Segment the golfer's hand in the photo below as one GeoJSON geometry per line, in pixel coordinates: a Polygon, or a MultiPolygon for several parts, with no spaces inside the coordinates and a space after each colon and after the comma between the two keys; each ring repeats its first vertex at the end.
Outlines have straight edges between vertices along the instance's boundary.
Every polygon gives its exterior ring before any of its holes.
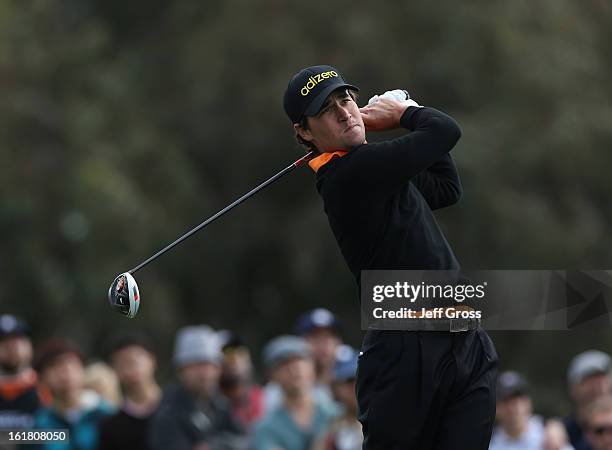
{"type": "Polygon", "coordinates": [[[367,131],[379,131],[395,129],[400,127],[400,118],[409,105],[404,101],[400,101],[389,98],[380,98],[375,102],[360,109],[364,124],[367,131]]]}

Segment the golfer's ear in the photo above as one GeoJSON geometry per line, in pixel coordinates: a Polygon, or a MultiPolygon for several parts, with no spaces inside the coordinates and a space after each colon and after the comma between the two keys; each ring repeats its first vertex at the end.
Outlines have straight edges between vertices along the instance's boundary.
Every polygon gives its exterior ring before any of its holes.
{"type": "Polygon", "coordinates": [[[303,139],[307,141],[311,141],[312,139],[312,134],[309,130],[302,127],[299,123],[295,123],[293,126],[296,133],[298,135],[303,139]]]}

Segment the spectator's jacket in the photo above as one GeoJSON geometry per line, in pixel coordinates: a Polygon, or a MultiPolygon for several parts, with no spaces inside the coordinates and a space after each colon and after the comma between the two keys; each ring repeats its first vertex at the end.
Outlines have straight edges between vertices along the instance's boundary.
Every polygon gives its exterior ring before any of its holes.
{"type": "Polygon", "coordinates": [[[83,393],[80,407],[65,414],[59,413],[53,406],[40,409],[35,416],[35,429],[67,429],[69,433],[69,443],[56,442],[33,446],[32,449],[45,450],[96,450],[98,445],[98,428],[101,421],[108,416],[114,413],[115,409],[92,391],[87,391],[83,393]]]}
{"type": "Polygon", "coordinates": [[[27,429],[32,428],[34,421],[34,415],[39,408],[45,403],[44,398],[37,385],[37,378],[36,373],[30,369],[25,371],[17,376],[5,377],[0,376],[0,429],[27,429]]]}
{"type": "Polygon", "coordinates": [[[323,404],[315,402],[315,410],[310,429],[306,430],[296,424],[285,406],[281,406],[266,415],[261,422],[256,425],[254,432],[254,441],[253,450],[275,450],[279,449],[288,450],[309,450],[320,435],[327,427],[334,418],[334,412],[323,404]]]}
{"type": "Polygon", "coordinates": [[[564,420],[564,424],[570,441],[575,450],[593,450],[589,444],[580,426],[577,421],[575,416],[571,415],[564,420]]]}
{"type": "Polygon", "coordinates": [[[216,394],[206,401],[198,400],[196,396],[188,392],[181,384],[169,386],[164,395],[158,410],[152,418],[149,433],[149,443],[152,450],[192,450],[197,446],[214,450],[238,450],[247,448],[247,440],[242,429],[232,417],[228,403],[220,394],[216,394]]]}
{"type": "Polygon", "coordinates": [[[264,390],[259,385],[251,385],[248,390],[243,401],[237,405],[232,406],[232,414],[245,429],[249,429],[256,422],[261,419],[264,413],[264,390]]]}
{"type": "MultiPolygon", "coordinates": [[[[334,399],[329,385],[318,383],[313,386],[311,394],[316,402],[327,410],[331,411],[338,416],[341,412],[341,407],[334,399]]],[[[282,406],[284,401],[284,394],[279,384],[273,381],[269,381],[263,389],[263,396],[265,412],[271,412],[282,406]]]]}
{"type": "Polygon", "coordinates": [[[152,410],[149,414],[137,414],[130,410],[129,406],[125,405],[122,409],[115,414],[103,420],[100,425],[98,450],[150,450],[148,438],[148,432],[151,420],[156,409],[152,410]]]}
{"type": "MultiPolygon", "coordinates": [[[[499,426],[494,429],[490,443],[489,450],[544,450],[545,428],[543,419],[539,416],[534,415],[529,420],[526,430],[517,438],[512,438],[505,432],[503,428],[499,426]]],[[[559,450],[575,450],[571,445],[566,445],[559,450]]]]}
{"type": "Polygon", "coordinates": [[[343,416],[334,420],[319,438],[313,447],[313,450],[361,450],[363,443],[363,435],[361,423],[355,417],[343,416]]]}

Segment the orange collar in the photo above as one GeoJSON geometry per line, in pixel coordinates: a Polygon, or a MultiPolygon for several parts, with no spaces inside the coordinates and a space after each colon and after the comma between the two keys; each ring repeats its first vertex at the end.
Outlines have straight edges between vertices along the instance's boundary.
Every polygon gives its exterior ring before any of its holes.
{"type": "Polygon", "coordinates": [[[29,369],[12,379],[0,380],[0,397],[4,398],[10,401],[13,400],[26,391],[36,386],[38,379],[35,371],[29,369]]]}
{"type": "Polygon", "coordinates": [[[309,161],[309,166],[313,169],[315,173],[323,166],[329,162],[329,161],[335,157],[341,157],[347,154],[349,151],[337,151],[329,153],[324,153],[317,157],[309,161]]]}

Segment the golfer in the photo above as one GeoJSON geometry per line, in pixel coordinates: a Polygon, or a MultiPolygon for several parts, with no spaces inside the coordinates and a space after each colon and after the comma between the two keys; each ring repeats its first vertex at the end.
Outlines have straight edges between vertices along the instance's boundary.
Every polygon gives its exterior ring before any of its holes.
{"type": "MultiPolygon", "coordinates": [[[[456,168],[449,153],[460,137],[460,128],[451,117],[432,108],[421,107],[401,91],[390,91],[361,109],[356,102],[357,87],[346,83],[338,70],[330,66],[313,66],[300,71],[290,81],[284,96],[284,108],[293,125],[297,140],[307,148],[319,152],[309,163],[316,174],[316,183],[331,227],[344,258],[359,284],[361,271],[370,269],[443,270],[459,269],[459,264],[431,211],[457,203],[461,195],[461,186],[456,168]],[[371,144],[366,142],[366,131],[379,131],[402,128],[408,131],[400,138],[371,144]]],[[[365,335],[359,360],[356,387],[360,421],[363,425],[364,449],[431,450],[484,450],[488,448],[495,414],[495,391],[497,354],[489,337],[476,320],[459,330],[450,329],[447,321],[440,321],[438,331],[396,331],[370,330],[365,335]]]]}

